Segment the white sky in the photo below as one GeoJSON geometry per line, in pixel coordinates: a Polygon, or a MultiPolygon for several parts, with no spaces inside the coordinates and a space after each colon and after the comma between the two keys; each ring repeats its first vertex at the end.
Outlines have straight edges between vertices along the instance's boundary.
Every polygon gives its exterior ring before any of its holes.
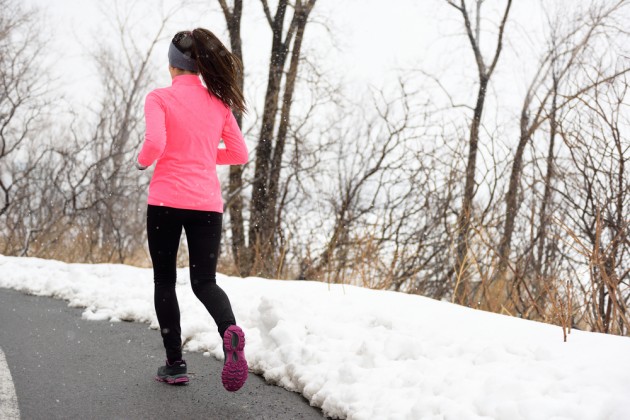
{"type": "MultiPolygon", "coordinates": [[[[463,33],[461,15],[442,0],[342,0],[318,0],[312,17],[316,20],[307,29],[304,49],[316,57],[318,65],[344,80],[347,86],[361,90],[371,84],[379,87],[395,80],[401,69],[421,68],[439,76],[447,74],[466,77],[461,90],[467,94],[476,77],[473,58],[463,33]]],[[[113,10],[116,0],[26,0],[44,9],[50,37],[49,50],[54,61],[55,73],[59,75],[63,90],[74,100],[89,100],[91,92],[98,87],[96,70],[86,53],[97,42],[111,37],[102,9],[113,10]]],[[[245,69],[250,78],[248,89],[261,90],[264,86],[270,46],[271,32],[263,16],[260,1],[245,0],[242,29],[245,69]]],[[[176,18],[168,26],[166,39],[179,30],[202,26],[211,29],[227,44],[229,40],[222,14],[216,1],[189,0],[190,5],[180,8],[176,18]]],[[[160,4],[165,11],[183,2],[172,0],[118,1],[126,7],[134,3],[138,34],[154,32],[159,18],[160,4]]],[[[511,14],[514,20],[509,32],[513,38],[523,31],[516,21],[527,21],[530,27],[535,23],[539,9],[537,0],[515,2],[511,14]]],[[[166,68],[166,41],[159,45],[156,54],[156,64],[161,62],[165,69],[160,80],[162,84],[169,84],[166,68]]],[[[495,5],[487,3],[488,13],[505,2],[495,5]]]]}

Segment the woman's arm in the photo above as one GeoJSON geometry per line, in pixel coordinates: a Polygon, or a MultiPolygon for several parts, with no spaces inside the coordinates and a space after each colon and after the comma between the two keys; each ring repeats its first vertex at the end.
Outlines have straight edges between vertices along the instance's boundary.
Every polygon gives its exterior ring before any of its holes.
{"type": "Polygon", "coordinates": [[[156,93],[152,92],[146,97],[144,110],[146,125],[145,140],[137,160],[138,164],[142,167],[147,167],[153,164],[156,159],[160,157],[164,150],[166,145],[166,133],[165,112],[161,101],[156,93]]]}
{"type": "Polygon", "coordinates": [[[222,138],[226,148],[218,148],[217,157],[216,163],[219,165],[238,165],[247,163],[248,159],[248,151],[243,136],[231,110],[228,109],[228,111],[222,134],[222,138]]]}

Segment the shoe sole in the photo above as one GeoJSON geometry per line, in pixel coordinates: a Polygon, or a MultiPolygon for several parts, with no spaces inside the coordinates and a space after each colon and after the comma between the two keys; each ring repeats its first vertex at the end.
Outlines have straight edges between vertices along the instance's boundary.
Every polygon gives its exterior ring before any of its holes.
{"type": "Polygon", "coordinates": [[[224,387],[227,391],[234,392],[238,390],[243,386],[247,379],[248,373],[248,366],[244,355],[245,337],[243,332],[240,327],[233,325],[228,328],[224,334],[224,348],[226,352],[226,358],[222,373],[222,382],[224,387]]]}
{"type": "Polygon", "coordinates": [[[189,382],[189,379],[187,375],[183,374],[184,375],[180,375],[168,376],[164,377],[156,376],[155,379],[156,381],[161,382],[167,383],[173,385],[180,384],[184,384],[189,382]]]}

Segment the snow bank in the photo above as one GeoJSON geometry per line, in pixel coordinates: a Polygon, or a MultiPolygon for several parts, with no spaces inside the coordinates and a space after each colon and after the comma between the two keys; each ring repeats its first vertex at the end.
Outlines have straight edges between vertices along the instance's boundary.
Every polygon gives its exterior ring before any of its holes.
{"type": "MultiPolygon", "coordinates": [[[[328,416],[352,419],[473,419],[538,420],[542,419],[627,420],[630,414],[630,338],[574,331],[564,344],[561,328],[474,310],[417,296],[314,282],[272,280],[219,276],[218,283],[229,295],[238,321],[248,335],[246,351],[251,370],[264,376],[266,380],[302,394],[328,416]]],[[[0,256],[0,286],[68,300],[73,307],[86,307],[82,317],[89,320],[124,320],[145,322],[158,329],[152,303],[152,270],[119,265],[82,265],[37,259],[0,256]]],[[[188,270],[179,270],[177,290],[182,314],[182,329],[187,351],[200,351],[218,358],[223,358],[220,339],[212,320],[190,290],[188,270]]]]}

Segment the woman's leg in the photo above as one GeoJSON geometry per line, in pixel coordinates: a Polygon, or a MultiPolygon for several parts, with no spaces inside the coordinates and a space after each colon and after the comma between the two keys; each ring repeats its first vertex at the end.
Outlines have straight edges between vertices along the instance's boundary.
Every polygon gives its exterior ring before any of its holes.
{"type": "Polygon", "coordinates": [[[147,230],[149,249],[153,265],[155,290],[154,295],[155,308],[168,361],[172,362],[182,359],[181,344],[180,313],[175,289],[176,281],[176,267],[177,255],[182,229],[180,210],[166,207],[148,205],[147,214],[147,230]]]}
{"type": "Polygon", "coordinates": [[[189,251],[190,275],[192,288],[194,293],[207,309],[217,325],[221,338],[229,326],[236,324],[234,316],[229,299],[225,293],[216,283],[216,270],[220,247],[222,228],[222,213],[213,212],[186,210],[187,215],[184,223],[189,251]]]}
{"type": "Polygon", "coordinates": [[[247,380],[248,368],[244,353],[245,337],[241,328],[236,325],[235,318],[228,298],[224,291],[216,284],[216,269],[220,247],[220,243],[222,224],[222,214],[214,212],[189,211],[184,224],[189,248],[191,285],[195,294],[208,310],[216,323],[220,334],[223,340],[223,348],[225,356],[224,365],[221,376],[223,385],[226,390],[233,392],[241,388],[247,380]]]}

